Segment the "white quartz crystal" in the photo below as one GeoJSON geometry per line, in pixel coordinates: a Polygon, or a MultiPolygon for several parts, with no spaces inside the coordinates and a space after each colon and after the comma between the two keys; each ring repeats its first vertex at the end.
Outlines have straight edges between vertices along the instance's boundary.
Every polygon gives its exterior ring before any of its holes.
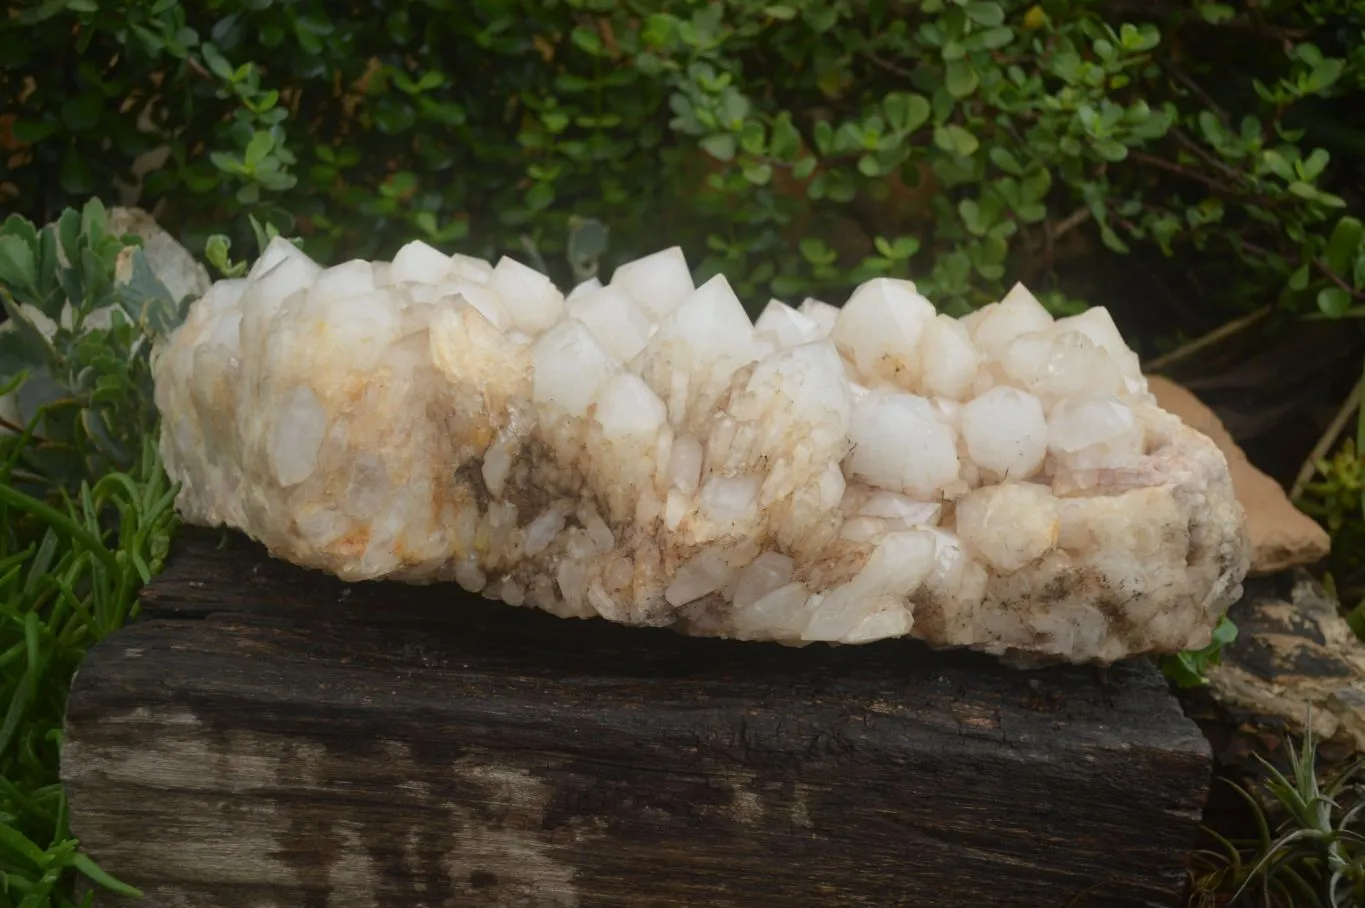
{"type": "Polygon", "coordinates": [[[155,354],[156,402],[163,416],[161,450],[185,520],[242,529],[283,559],[351,579],[451,582],[514,606],[751,641],[858,643],[909,635],[935,646],[971,647],[1020,661],[1110,662],[1133,654],[1198,648],[1239,591],[1249,547],[1224,458],[1212,443],[1154,405],[1134,355],[1103,308],[1055,321],[1023,286],[960,321],[941,314],[909,281],[878,278],[859,286],[842,308],[808,298],[797,308],[773,299],[753,324],[724,276],[696,286],[680,248],[667,249],[617,267],[609,282],[585,281],[566,296],[547,277],[508,257],[495,264],[410,242],[388,262],[349,261],[325,269],[277,238],[244,278],[216,282],[155,354]]]}

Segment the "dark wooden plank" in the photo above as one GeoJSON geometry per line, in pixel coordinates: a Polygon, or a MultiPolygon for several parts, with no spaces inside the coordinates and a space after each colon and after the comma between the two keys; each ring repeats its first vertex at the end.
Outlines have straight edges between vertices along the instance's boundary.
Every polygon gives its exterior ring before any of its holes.
{"type": "Polygon", "coordinates": [[[1086,668],[1015,672],[986,659],[893,641],[862,647],[788,649],[574,621],[482,601],[447,587],[345,584],[271,561],[240,539],[215,552],[214,537],[191,533],[148,593],[145,618],[94,648],[77,676],[69,709],[63,765],[76,835],[103,865],[146,889],[153,905],[206,907],[347,908],[351,906],[675,906],[692,905],[1175,906],[1209,777],[1209,748],[1146,661],[1117,666],[1104,685],[1086,668]]]}

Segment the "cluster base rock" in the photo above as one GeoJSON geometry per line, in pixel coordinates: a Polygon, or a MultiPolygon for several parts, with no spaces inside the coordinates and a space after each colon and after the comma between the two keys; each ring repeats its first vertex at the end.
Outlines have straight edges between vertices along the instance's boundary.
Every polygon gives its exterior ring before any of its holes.
{"type": "Polygon", "coordinates": [[[217,281],[157,350],[154,365],[164,463],[181,488],[177,507],[190,523],[239,528],[283,559],[352,581],[450,582],[510,605],[701,635],[787,643],[861,643],[902,635],[1025,661],[1112,662],[1134,654],[1199,648],[1240,590],[1251,550],[1225,458],[1214,443],[1157,405],[1131,351],[1103,308],[1056,320],[1023,287],[959,321],[938,313],[909,280],[875,279],[860,286],[840,308],[812,299],[794,308],[774,299],[753,322],[722,275],[696,287],[679,248],[655,253],[563,294],[547,277],[507,257],[494,264],[412,242],[388,262],[349,261],[326,269],[277,238],[244,278],[217,281]]]}

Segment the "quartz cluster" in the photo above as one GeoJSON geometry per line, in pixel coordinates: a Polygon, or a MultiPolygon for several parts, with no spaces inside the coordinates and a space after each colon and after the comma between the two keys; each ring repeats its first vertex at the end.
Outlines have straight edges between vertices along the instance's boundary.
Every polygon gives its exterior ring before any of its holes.
{"type": "Polygon", "coordinates": [[[217,281],[154,354],[164,465],[181,486],[177,508],[191,524],[232,526],[263,542],[276,557],[355,581],[449,582],[517,607],[748,640],[857,643],[910,635],[937,647],[968,647],[1022,661],[1111,662],[1136,653],[1176,651],[1205,644],[1217,619],[1239,594],[1250,548],[1224,458],[1213,443],[1155,405],[1134,355],[1103,308],[1055,320],[1023,286],[961,320],[942,315],[907,281],[879,277],[858,287],[841,308],[808,298],[798,308],[773,300],[753,322],[723,275],[696,286],[680,248],[667,249],[617,267],[606,285],[593,280],[565,294],[546,276],[508,257],[493,263],[409,242],[388,262],[351,261],[325,268],[276,238],[245,277],[217,281]]]}

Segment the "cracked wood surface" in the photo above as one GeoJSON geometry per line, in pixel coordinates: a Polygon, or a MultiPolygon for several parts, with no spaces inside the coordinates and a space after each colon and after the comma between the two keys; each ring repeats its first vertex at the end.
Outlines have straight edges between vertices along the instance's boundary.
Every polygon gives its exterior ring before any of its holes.
{"type": "Polygon", "coordinates": [[[76,676],[62,759],[75,836],[107,870],[143,888],[156,908],[321,908],[475,906],[594,908],[598,906],[1175,906],[1209,780],[1209,748],[1149,662],[1119,665],[1102,680],[1093,670],[1064,667],[1021,673],[972,654],[935,653],[911,641],[805,649],[684,637],[668,632],[566,619],[483,601],[451,587],[347,584],[275,561],[240,536],[187,531],[145,596],[142,619],[95,647],[76,676]]]}

